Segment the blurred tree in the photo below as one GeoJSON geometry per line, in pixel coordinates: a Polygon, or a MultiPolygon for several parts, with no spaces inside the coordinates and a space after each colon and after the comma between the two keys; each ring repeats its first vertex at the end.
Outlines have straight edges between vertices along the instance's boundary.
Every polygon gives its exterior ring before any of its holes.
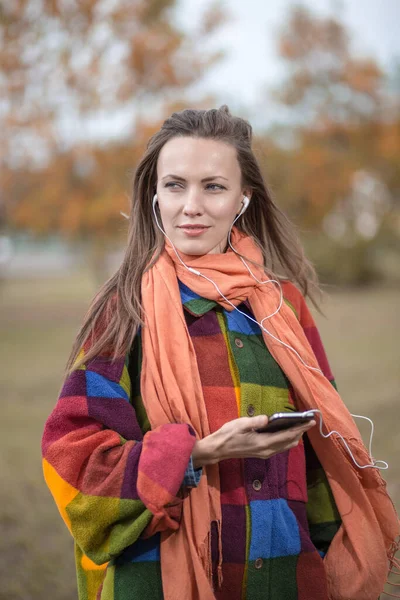
{"type": "Polygon", "coordinates": [[[175,16],[179,5],[176,0],[15,0],[0,3],[0,91],[3,101],[0,112],[0,129],[2,133],[2,168],[0,189],[10,226],[42,235],[60,233],[72,239],[90,239],[95,264],[102,265],[107,246],[125,227],[119,210],[126,210],[126,191],[129,174],[142,152],[149,136],[154,132],[166,112],[182,108],[186,89],[203,75],[204,71],[221,58],[223,53],[205,50],[207,41],[227,17],[217,0],[205,11],[190,35],[179,28],[175,16]],[[117,135],[106,121],[113,121],[118,116],[117,135]]]}
{"type": "MultiPolygon", "coordinates": [[[[3,149],[11,166],[30,160],[39,162],[58,151],[88,140],[89,124],[98,119],[113,119],[118,114],[124,122],[124,131],[118,130],[119,137],[133,135],[137,118],[159,103],[170,102],[189,85],[200,77],[208,67],[222,56],[220,52],[205,51],[206,41],[226,17],[217,0],[202,16],[202,20],[190,35],[180,29],[176,20],[177,0],[15,0],[0,3],[0,92],[3,102],[0,113],[0,128],[3,138],[3,149]]],[[[113,135],[102,128],[103,140],[113,135]]]]}
{"type": "Polygon", "coordinates": [[[360,57],[355,54],[350,43],[351,36],[345,24],[337,17],[318,15],[301,6],[293,6],[278,38],[278,51],[287,68],[287,76],[273,95],[287,109],[288,121],[280,130],[280,138],[293,142],[284,146],[266,141],[268,157],[264,168],[281,205],[285,208],[300,227],[313,259],[330,280],[334,277],[334,272],[344,260],[352,264],[346,280],[364,280],[373,275],[371,268],[371,258],[377,244],[393,235],[400,242],[398,227],[400,195],[400,120],[398,86],[398,65],[393,65],[393,72],[386,74],[373,59],[360,57]],[[374,183],[376,214],[370,214],[366,196],[355,191],[354,182],[361,180],[374,183]],[[330,242],[319,234],[327,223],[339,223],[343,224],[338,228],[326,227],[326,231],[335,236],[330,242]],[[328,254],[322,251],[321,244],[329,245],[328,254]],[[340,237],[340,227],[347,233],[340,237]],[[345,219],[349,221],[345,227],[343,223],[345,219]]]}
{"type": "Polygon", "coordinates": [[[303,123],[323,128],[328,124],[353,124],[375,119],[379,115],[382,106],[381,97],[384,73],[373,59],[357,57],[353,51],[350,42],[351,36],[345,24],[337,18],[320,16],[301,6],[294,6],[282,30],[278,44],[279,55],[285,60],[288,70],[288,75],[277,95],[280,100],[289,107],[295,108],[303,123]]]}

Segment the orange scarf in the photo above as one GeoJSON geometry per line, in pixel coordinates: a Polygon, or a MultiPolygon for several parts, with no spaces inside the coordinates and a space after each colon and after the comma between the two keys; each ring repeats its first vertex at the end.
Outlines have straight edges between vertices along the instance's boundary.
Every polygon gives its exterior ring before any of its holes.
{"type": "MultiPolygon", "coordinates": [[[[143,359],[141,382],[143,400],[152,428],[168,423],[187,423],[192,426],[199,440],[210,433],[195,352],[185,321],[177,278],[200,296],[216,301],[227,310],[234,310],[222,298],[211,283],[185,269],[178,260],[170,244],[166,242],[165,248],[155,265],[142,278],[142,300],[145,313],[142,333],[143,359]]],[[[323,439],[315,427],[307,434],[327,475],[343,524],[333,540],[324,561],[331,600],[375,600],[381,592],[388,572],[387,561],[399,530],[397,516],[379,472],[375,469],[357,470],[338,438],[323,439]]],[[[214,600],[211,578],[210,528],[212,520],[218,524],[220,556],[218,575],[221,582],[221,512],[218,465],[211,465],[203,469],[204,474],[197,488],[193,488],[183,502],[182,519],[178,531],[161,533],[161,570],[165,600],[214,600]]],[[[326,429],[341,431],[359,464],[371,463],[353,419],[338,394],[322,373],[308,369],[293,352],[263,332],[263,338],[269,350],[292,384],[301,410],[316,408],[321,409],[326,429]]],[[[279,293],[274,284],[258,285],[239,258],[230,248],[225,254],[211,254],[197,257],[180,254],[184,262],[215,281],[222,292],[235,306],[248,298],[253,313],[258,322],[276,310],[279,302],[279,293]]],[[[284,302],[279,312],[266,322],[267,329],[275,336],[296,350],[308,366],[320,368],[302,328],[292,310],[284,302]]],[[[236,250],[246,257],[262,264],[262,254],[252,239],[233,228],[232,243],[236,250]]],[[[263,280],[267,277],[260,268],[251,267],[258,279],[263,280]]]]}

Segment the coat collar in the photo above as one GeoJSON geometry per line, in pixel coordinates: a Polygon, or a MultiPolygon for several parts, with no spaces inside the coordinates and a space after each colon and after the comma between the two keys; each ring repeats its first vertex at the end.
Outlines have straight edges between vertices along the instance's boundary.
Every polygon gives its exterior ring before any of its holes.
{"type": "Polygon", "coordinates": [[[198,317],[202,316],[217,306],[217,302],[204,298],[200,296],[194,292],[179,280],[178,280],[182,303],[183,307],[192,315],[198,317]]]}
{"type": "MultiPolygon", "coordinates": [[[[178,279],[178,282],[181,296],[182,304],[185,310],[195,317],[200,317],[216,307],[219,304],[216,302],[202,297],[197,294],[189,288],[178,279]]],[[[242,303],[250,310],[250,304],[248,300],[246,300],[242,303]]]]}

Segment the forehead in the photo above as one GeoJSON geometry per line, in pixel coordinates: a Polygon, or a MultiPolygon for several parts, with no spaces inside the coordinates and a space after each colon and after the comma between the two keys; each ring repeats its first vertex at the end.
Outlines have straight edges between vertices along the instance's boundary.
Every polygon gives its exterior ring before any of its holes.
{"type": "Polygon", "coordinates": [[[204,177],[214,175],[222,175],[228,177],[240,176],[240,169],[235,148],[231,145],[220,141],[200,138],[180,137],[176,137],[166,143],[161,150],[157,162],[157,172],[159,177],[162,177],[169,173],[185,176],[194,176],[198,175],[204,177]]]}

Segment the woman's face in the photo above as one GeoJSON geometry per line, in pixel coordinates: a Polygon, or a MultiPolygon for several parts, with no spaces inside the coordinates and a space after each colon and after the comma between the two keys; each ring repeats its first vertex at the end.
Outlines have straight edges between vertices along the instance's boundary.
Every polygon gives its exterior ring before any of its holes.
{"type": "Polygon", "coordinates": [[[157,188],[158,204],[164,230],[175,246],[182,253],[190,255],[202,255],[212,253],[221,253],[225,251],[229,230],[237,214],[242,208],[243,195],[250,197],[250,191],[241,189],[241,174],[235,147],[222,142],[203,138],[177,137],[167,142],[160,151],[157,163],[157,188]]]}

